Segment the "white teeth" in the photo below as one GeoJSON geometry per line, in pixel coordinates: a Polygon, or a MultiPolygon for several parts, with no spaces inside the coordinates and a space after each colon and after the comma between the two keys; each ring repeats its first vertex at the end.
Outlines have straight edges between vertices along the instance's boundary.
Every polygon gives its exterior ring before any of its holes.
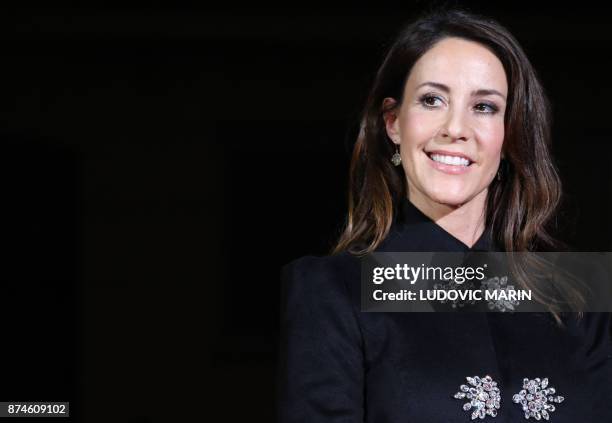
{"type": "Polygon", "coordinates": [[[449,156],[437,154],[433,154],[429,157],[433,160],[444,164],[460,166],[468,166],[470,163],[470,161],[462,157],[454,156],[449,156]]]}

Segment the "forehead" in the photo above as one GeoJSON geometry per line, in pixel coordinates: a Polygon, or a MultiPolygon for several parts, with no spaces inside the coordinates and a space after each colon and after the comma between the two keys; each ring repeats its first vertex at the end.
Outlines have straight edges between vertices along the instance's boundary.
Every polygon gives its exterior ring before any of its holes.
{"type": "Polygon", "coordinates": [[[489,49],[481,44],[471,41],[458,38],[445,38],[437,43],[422,56],[414,65],[407,82],[413,87],[425,81],[439,82],[454,87],[465,87],[471,89],[485,88],[496,89],[504,94],[507,94],[507,83],[505,71],[501,62],[489,49]]]}

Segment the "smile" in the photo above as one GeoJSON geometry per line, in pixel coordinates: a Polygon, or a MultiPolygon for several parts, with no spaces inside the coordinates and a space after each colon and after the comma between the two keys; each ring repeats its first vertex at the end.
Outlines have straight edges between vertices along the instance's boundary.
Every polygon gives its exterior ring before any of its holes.
{"type": "Polygon", "coordinates": [[[434,169],[447,174],[454,175],[459,175],[470,171],[474,162],[467,156],[462,154],[436,151],[430,152],[423,152],[428,156],[429,160],[428,161],[434,169]]]}
{"type": "Polygon", "coordinates": [[[468,166],[472,163],[470,160],[463,157],[438,154],[430,154],[429,156],[431,160],[441,163],[449,165],[460,166],[468,166]]]}

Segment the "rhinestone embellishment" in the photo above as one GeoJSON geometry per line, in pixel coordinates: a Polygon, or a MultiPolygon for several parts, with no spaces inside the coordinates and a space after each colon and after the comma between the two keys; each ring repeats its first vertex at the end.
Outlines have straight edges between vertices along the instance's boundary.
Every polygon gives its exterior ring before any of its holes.
{"type": "Polygon", "coordinates": [[[401,157],[399,153],[397,152],[395,153],[394,153],[391,159],[391,163],[392,162],[394,166],[399,166],[401,163],[401,157]]]}
{"type": "MultiPolygon", "coordinates": [[[[508,284],[508,276],[504,276],[500,277],[496,276],[483,282],[482,284],[490,294],[499,293],[503,290],[506,295],[500,297],[509,299],[489,300],[488,303],[488,307],[490,310],[494,310],[502,312],[510,311],[514,311],[516,307],[520,305],[520,300],[512,299],[511,292],[516,290],[514,285],[508,284]]],[[[491,296],[492,298],[496,297],[491,296]]]]}
{"type": "Polygon", "coordinates": [[[468,384],[463,384],[459,387],[459,391],[453,395],[454,398],[462,400],[467,399],[463,406],[463,410],[467,411],[471,411],[471,419],[473,420],[477,418],[484,419],[486,415],[493,417],[497,417],[497,411],[500,407],[501,398],[499,389],[496,382],[494,382],[490,376],[487,375],[482,378],[478,376],[470,377],[466,377],[468,384]]]}
{"type": "MultiPolygon", "coordinates": [[[[472,281],[467,281],[464,283],[460,283],[456,282],[452,279],[448,279],[443,282],[436,282],[433,286],[433,290],[458,291],[465,290],[467,291],[472,290],[477,288],[472,281]]],[[[449,299],[445,298],[438,301],[443,304],[448,302],[453,309],[465,307],[467,305],[474,305],[476,301],[468,296],[465,300],[460,299],[460,297],[449,299]]]]}
{"type": "Polygon", "coordinates": [[[525,378],[523,380],[523,389],[517,394],[513,395],[513,402],[521,404],[527,420],[532,416],[537,420],[545,419],[549,420],[551,413],[556,410],[554,403],[560,403],[564,400],[564,396],[554,395],[556,391],[554,387],[548,387],[549,382],[547,378],[536,378],[532,380],[525,378]]]}

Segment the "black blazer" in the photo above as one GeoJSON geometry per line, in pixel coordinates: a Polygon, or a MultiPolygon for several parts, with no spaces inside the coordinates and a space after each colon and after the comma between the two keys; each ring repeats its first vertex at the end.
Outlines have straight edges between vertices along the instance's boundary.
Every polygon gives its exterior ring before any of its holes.
{"type": "MultiPolygon", "coordinates": [[[[501,403],[496,416],[485,416],[486,422],[523,422],[525,418],[521,405],[513,402],[513,396],[523,389],[523,379],[548,378],[549,383],[564,399],[548,417],[553,423],[612,422],[612,322],[610,313],[587,313],[581,321],[570,315],[562,329],[548,313],[385,313],[360,311],[360,280],[358,260],[346,252],[333,256],[305,256],[286,264],[281,271],[282,287],[280,353],[277,386],[278,419],[280,423],[307,422],[352,422],[401,423],[469,422],[474,408],[464,412],[463,405],[470,400],[453,398],[468,376],[490,376],[500,389],[501,403]]],[[[389,235],[376,251],[451,251],[500,250],[492,244],[488,230],[471,249],[451,235],[405,200],[389,235]]]]}

